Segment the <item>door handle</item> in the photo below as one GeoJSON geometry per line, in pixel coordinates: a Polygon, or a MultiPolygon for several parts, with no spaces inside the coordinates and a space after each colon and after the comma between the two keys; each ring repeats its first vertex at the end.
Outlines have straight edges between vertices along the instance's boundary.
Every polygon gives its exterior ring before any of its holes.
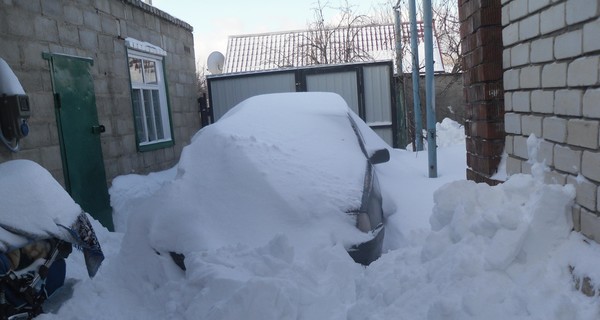
{"type": "Polygon", "coordinates": [[[106,130],[105,126],[103,125],[98,125],[96,126],[92,126],[92,133],[95,134],[100,134],[105,132],[106,130]]]}

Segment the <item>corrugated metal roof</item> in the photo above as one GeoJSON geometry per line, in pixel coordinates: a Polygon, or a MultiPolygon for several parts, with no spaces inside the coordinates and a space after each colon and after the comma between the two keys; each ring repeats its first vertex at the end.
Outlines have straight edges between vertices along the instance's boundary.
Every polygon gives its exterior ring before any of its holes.
{"type": "MultiPolygon", "coordinates": [[[[289,67],[299,67],[320,64],[332,64],[365,61],[378,61],[395,59],[395,33],[393,24],[380,24],[355,27],[320,30],[305,30],[258,34],[238,35],[229,36],[224,68],[224,73],[231,73],[277,69],[289,67]],[[318,46],[327,50],[314,50],[318,46]]],[[[402,23],[402,39],[407,48],[410,38],[410,23],[402,23]]],[[[418,22],[419,43],[423,43],[423,22],[418,22]]],[[[434,60],[442,62],[436,58],[440,54],[434,34],[434,44],[437,54],[434,60]]],[[[443,71],[443,65],[439,64],[435,71],[443,71]]],[[[405,58],[403,64],[409,64],[410,60],[405,58]]]]}

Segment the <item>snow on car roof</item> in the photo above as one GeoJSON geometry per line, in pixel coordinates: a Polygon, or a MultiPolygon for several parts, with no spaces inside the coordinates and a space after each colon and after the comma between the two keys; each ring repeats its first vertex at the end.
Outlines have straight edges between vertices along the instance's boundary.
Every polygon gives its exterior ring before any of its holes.
{"type": "MultiPolygon", "coordinates": [[[[346,247],[369,238],[354,227],[355,220],[345,212],[359,206],[366,162],[348,118],[350,110],[341,96],[330,93],[287,93],[256,96],[241,103],[216,123],[201,130],[183,150],[176,178],[163,186],[156,194],[161,196],[154,199],[144,199],[142,204],[134,209],[128,228],[142,228],[142,232],[127,232],[127,236],[145,235],[148,239],[131,239],[125,242],[147,241],[154,250],[186,252],[216,249],[224,246],[247,245],[263,245],[279,234],[285,235],[298,251],[317,245],[342,245],[346,247]]],[[[370,139],[376,135],[354,115],[370,139]]]]}

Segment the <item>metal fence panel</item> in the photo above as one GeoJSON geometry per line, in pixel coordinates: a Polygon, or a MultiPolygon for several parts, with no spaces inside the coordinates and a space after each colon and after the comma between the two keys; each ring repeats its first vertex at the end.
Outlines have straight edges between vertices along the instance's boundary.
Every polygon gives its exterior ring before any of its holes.
{"type": "Polygon", "coordinates": [[[333,92],[338,94],[343,97],[350,108],[357,114],[359,114],[359,102],[357,73],[354,71],[348,71],[344,72],[335,72],[320,74],[311,74],[306,76],[307,91],[311,92],[333,92]]]}
{"type": "Polygon", "coordinates": [[[295,92],[295,76],[293,72],[287,73],[255,74],[250,77],[228,78],[221,79],[217,78],[211,80],[210,93],[214,119],[215,121],[222,117],[225,113],[239,103],[246,99],[256,95],[272,93],[295,92]]]}

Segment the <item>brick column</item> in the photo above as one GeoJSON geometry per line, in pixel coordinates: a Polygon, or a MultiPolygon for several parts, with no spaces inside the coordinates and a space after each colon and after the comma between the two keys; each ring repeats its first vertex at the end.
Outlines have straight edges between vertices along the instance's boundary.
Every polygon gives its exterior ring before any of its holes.
{"type": "Polygon", "coordinates": [[[490,184],[498,184],[490,177],[496,173],[504,147],[505,134],[504,127],[504,101],[502,55],[503,50],[501,16],[501,0],[457,0],[459,4],[459,14],[461,22],[460,30],[462,45],[464,75],[463,73],[466,120],[465,124],[467,157],[467,179],[490,184]]]}

